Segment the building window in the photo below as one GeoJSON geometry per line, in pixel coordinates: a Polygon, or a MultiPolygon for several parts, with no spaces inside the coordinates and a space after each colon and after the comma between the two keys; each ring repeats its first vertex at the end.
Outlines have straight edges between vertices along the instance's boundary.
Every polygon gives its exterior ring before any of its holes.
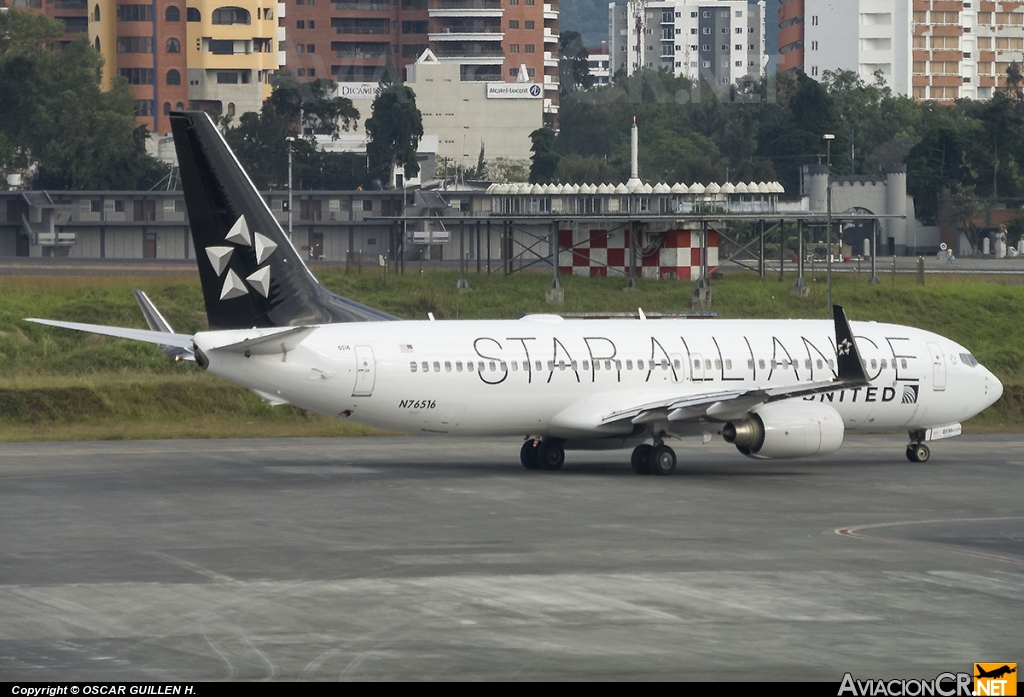
{"type": "Polygon", "coordinates": [[[163,105],[163,113],[165,116],[169,115],[171,110],[171,106],[169,102],[165,102],[163,105]]]}
{"type": "Polygon", "coordinates": [[[166,53],[171,53],[175,54],[180,53],[180,43],[178,39],[174,38],[169,38],[165,45],[165,49],[166,53]]]}
{"type": "Polygon", "coordinates": [[[117,5],[116,14],[117,20],[121,22],[133,22],[152,21],[152,5],[117,5]]]}
{"type": "Polygon", "coordinates": [[[154,104],[153,100],[137,100],[135,103],[135,115],[141,117],[146,117],[153,116],[154,104]]]}
{"type": "Polygon", "coordinates": [[[531,44],[527,44],[525,45],[524,46],[524,53],[530,54],[535,53],[535,45],[531,44]]]}
{"type": "Polygon", "coordinates": [[[122,68],[118,70],[119,75],[125,78],[129,84],[138,85],[149,85],[153,84],[153,70],[150,68],[122,68]]]}
{"type": "Polygon", "coordinates": [[[201,22],[201,14],[197,8],[187,7],[186,10],[186,20],[189,22],[201,22]]]}
{"type": "Polygon", "coordinates": [[[524,29],[527,30],[533,30],[535,27],[535,22],[531,20],[528,20],[524,21],[524,29]]]}
{"type": "Polygon", "coordinates": [[[166,85],[181,85],[181,78],[180,73],[177,69],[172,69],[167,72],[166,79],[166,85]]]}
{"type": "Polygon", "coordinates": [[[303,20],[297,20],[296,24],[296,28],[299,29],[304,29],[305,27],[305,21],[303,20]]]}
{"type": "Polygon", "coordinates": [[[251,15],[247,10],[237,7],[221,7],[214,10],[212,16],[212,23],[216,25],[233,25],[240,24],[249,25],[251,22],[251,15]]]}
{"type": "Polygon", "coordinates": [[[297,44],[296,47],[296,53],[301,54],[305,53],[305,46],[302,44],[297,44]]]}
{"type": "Polygon", "coordinates": [[[511,54],[515,54],[519,53],[519,45],[517,44],[510,44],[509,47],[509,51],[511,54]]]}
{"type": "Polygon", "coordinates": [[[168,6],[165,12],[165,21],[170,22],[180,22],[180,10],[175,6],[168,6]]]}
{"type": "Polygon", "coordinates": [[[813,51],[817,51],[818,49],[818,41],[812,41],[811,44],[811,50],[813,51]]]}
{"type": "Polygon", "coordinates": [[[307,28],[311,30],[316,28],[315,27],[315,20],[308,20],[307,24],[307,28]]]}
{"type": "Polygon", "coordinates": [[[209,42],[209,51],[216,55],[234,55],[234,40],[215,40],[211,39],[209,42]]]}
{"type": "Polygon", "coordinates": [[[152,41],[152,37],[117,37],[117,53],[153,53],[152,41]]]}
{"type": "Polygon", "coordinates": [[[508,24],[508,28],[511,29],[519,29],[519,21],[517,20],[510,20],[508,24]]]}
{"type": "Polygon", "coordinates": [[[297,68],[296,72],[296,76],[299,77],[304,77],[306,76],[306,72],[304,68],[297,68]]]}
{"type": "Polygon", "coordinates": [[[307,44],[306,47],[306,52],[309,53],[315,53],[315,44],[307,44]]]}
{"type": "Polygon", "coordinates": [[[94,15],[93,17],[94,21],[99,22],[101,17],[100,8],[98,4],[96,4],[94,10],[94,15]]]}

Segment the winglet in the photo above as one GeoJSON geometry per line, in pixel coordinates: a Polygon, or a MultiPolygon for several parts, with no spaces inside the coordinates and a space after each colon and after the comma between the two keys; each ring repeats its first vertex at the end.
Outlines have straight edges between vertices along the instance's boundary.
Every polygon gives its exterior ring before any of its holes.
{"type": "Polygon", "coordinates": [[[868,384],[869,380],[865,372],[862,360],[855,342],[849,322],[842,307],[838,305],[833,305],[833,313],[835,326],[837,357],[838,380],[845,383],[868,384]]]}

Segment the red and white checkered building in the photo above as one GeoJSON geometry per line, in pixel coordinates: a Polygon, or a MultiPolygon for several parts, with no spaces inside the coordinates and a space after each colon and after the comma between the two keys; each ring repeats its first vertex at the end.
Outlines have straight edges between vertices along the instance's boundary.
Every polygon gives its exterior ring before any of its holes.
{"type": "MultiPolygon", "coordinates": [[[[564,230],[559,230],[559,273],[587,277],[628,276],[628,268],[631,231],[627,230],[564,230]]],[[[646,232],[640,234],[637,261],[640,268],[638,275],[644,278],[694,280],[700,278],[701,264],[700,230],[670,230],[656,233],[646,232]]],[[[708,229],[707,234],[707,266],[709,275],[718,265],[718,232],[708,229]]]]}

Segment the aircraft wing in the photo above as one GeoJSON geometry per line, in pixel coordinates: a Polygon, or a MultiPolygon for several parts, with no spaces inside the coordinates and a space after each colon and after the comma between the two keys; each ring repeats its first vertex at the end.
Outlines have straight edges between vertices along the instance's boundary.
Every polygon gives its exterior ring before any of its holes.
{"type": "Polygon", "coordinates": [[[868,386],[869,382],[848,321],[841,306],[834,306],[838,376],[828,381],[800,383],[784,386],[713,392],[664,399],[617,410],[603,417],[598,425],[605,426],[626,422],[641,424],[666,421],[671,422],[696,421],[703,419],[726,421],[742,418],[758,405],[786,399],[802,397],[845,389],[868,386]]]}
{"type": "Polygon", "coordinates": [[[51,320],[35,318],[26,318],[26,321],[63,328],[135,340],[165,346],[169,346],[187,350],[191,352],[193,345],[193,336],[161,331],[144,330],[109,326],[51,320]]]}

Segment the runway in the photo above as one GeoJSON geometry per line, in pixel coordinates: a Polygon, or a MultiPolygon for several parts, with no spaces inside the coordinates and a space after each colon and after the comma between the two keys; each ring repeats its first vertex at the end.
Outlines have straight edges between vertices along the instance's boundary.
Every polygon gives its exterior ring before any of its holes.
{"type": "Polygon", "coordinates": [[[971,436],[934,443],[929,464],[911,464],[904,459],[904,436],[850,437],[839,455],[819,461],[755,462],[719,441],[677,445],[680,467],[672,478],[635,476],[628,467],[628,452],[570,453],[561,472],[528,472],[518,464],[518,441],[381,438],[5,444],[0,451],[0,680],[130,681],[273,680],[840,680],[848,670],[856,679],[933,678],[943,671],[970,671],[974,662],[1024,660],[1024,459],[1019,436],[971,436]]]}

